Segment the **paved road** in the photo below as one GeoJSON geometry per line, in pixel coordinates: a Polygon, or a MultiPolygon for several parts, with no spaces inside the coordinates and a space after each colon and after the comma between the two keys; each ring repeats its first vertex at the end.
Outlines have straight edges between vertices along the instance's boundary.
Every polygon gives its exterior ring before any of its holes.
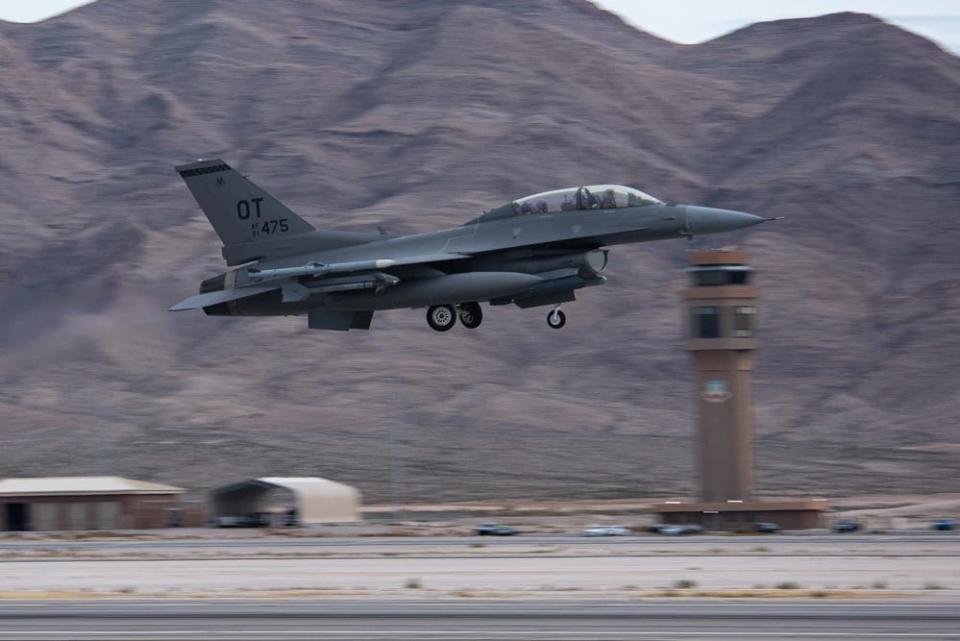
{"type": "Polygon", "coordinates": [[[115,539],[75,541],[23,539],[17,540],[0,540],[0,550],[47,549],[184,548],[315,547],[433,546],[468,546],[481,542],[487,545],[637,545],[687,541],[708,544],[748,543],[754,545],[776,546],[793,544],[830,545],[841,543],[869,546],[886,544],[947,542],[960,548],[960,533],[919,532],[915,533],[876,535],[850,534],[786,534],[759,536],[726,536],[704,535],[673,537],[651,535],[620,537],[588,537],[564,535],[524,535],[508,537],[336,537],[323,537],[273,538],[268,536],[253,538],[209,538],[153,540],[115,539]]]}
{"type": "Polygon", "coordinates": [[[138,641],[175,638],[179,640],[314,639],[385,640],[432,639],[534,641],[694,639],[960,639],[960,609],[951,604],[919,603],[784,602],[766,603],[728,601],[705,604],[698,602],[590,603],[445,602],[215,601],[126,601],[54,602],[0,602],[0,639],[55,641],[86,639],[120,639],[138,641]]]}

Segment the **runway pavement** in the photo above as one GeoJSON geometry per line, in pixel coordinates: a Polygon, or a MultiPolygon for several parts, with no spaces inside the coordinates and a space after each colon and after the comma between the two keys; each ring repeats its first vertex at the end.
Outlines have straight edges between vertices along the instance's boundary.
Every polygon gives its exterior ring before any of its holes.
{"type": "Polygon", "coordinates": [[[576,602],[451,602],[251,601],[234,600],[209,602],[132,600],[124,601],[52,602],[0,602],[0,640],[62,641],[84,639],[122,639],[130,641],[165,639],[189,640],[306,639],[392,640],[427,639],[538,641],[684,639],[960,639],[960,609],[951,604],[923,603],[870,603],[793,601],[772,603],[729,601],[705,603],[692,601],[620,603],[576,602]]]}
{"type": "Polygon", "coordinates": [[[814,546],[827,546],[841,543],[867,546],[884,544],[950,542],[960,547],[960,533],[915,532],[879,535],[859,534],[788,534],[745,536],[714,535],[672,536],[647,535],[618,537],[588,537],[572,535],[549,535],[537,534],[502,537],[481,536],[409,537],[326,537],[302,536],[289,537],[257,536],[194,538],[144,539],[109,538],[77,541],[58,539],[49,540],[30,536],[18,539],[0,539],[0,550],[15,550],[27,548],[46,549],[194,548],[309,547],[442,546],[468,546],[478,543],[489,545],[655,545],[671,542],[687,541],[708,544],[738,543],[771,546],[806,544],[814,546]]]}

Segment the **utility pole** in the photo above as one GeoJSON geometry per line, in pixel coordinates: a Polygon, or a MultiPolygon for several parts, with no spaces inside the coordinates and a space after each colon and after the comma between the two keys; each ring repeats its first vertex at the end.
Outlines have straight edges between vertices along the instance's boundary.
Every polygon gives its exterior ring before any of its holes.
{"type": "Polygon", "coordinates": [[[393,412],[389,421],[390,429],[391,491],[393,510],[393,517],[396,522],[402,519],[404,496],[404,476],[405,452],[403,436],[403,415],[400,390],[403,380],[398,376],[392,379],[392,391],[391,389],[393,412]]]}

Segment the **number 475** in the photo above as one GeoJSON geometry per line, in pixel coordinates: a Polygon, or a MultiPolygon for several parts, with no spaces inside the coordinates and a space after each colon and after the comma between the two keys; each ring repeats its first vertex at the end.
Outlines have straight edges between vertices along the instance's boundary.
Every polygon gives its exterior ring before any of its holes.
{"type": "Polygon", "coordinates": [[[264,221],[263,223],[258,224],[258,231],[263,234],[271,235],[279,232],[281,233],[289,231],[288,219],[285,218],[281,219],[276,219],[264,221]]]}

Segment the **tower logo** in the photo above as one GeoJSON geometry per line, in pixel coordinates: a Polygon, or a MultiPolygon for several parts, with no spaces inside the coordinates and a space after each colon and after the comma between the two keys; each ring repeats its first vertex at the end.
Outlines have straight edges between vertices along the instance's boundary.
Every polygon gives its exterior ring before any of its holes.
{"type": "Polygon", "coordinates": [[[721,403],[729,400],[732,395],[725,380],[707,380],[704,385],[704,388],[700,395],[705,401],[715,403],[721,403]]]}

